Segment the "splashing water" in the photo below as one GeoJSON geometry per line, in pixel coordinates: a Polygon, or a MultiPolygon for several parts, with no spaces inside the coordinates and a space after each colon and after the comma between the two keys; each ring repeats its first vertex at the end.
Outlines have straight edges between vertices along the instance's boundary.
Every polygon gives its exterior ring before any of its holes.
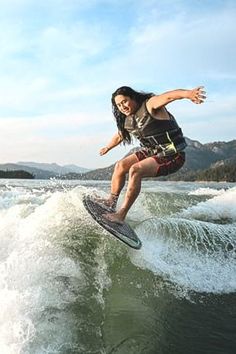
{"type": "MultiPolygon", "coordinates": [[[[2,309],[0,316],[0,354],[31,353],[57,353],[70,352],[85,353],[106,352],[101,334],[104,326],[104,312],[107,306],[105,293],[112,289],[114,274],[119,276],[120,264],[126,264],[127,269],[134,267],[136,275],[130,273],[131,281],[139,283],[140,272],[151,272],[153,277],[157,276],[164,282],[174,284],[183,289],[201,293],[226,294],[236,291],[235,271],[236,207],[236,188],[231,186],[220,190],[213,188],[201,188],[197,185],[169,184],[144,183],[142,193],[129,213],[128,220],[142,240],[143,246],[139,252],[131,250],[106,233],[92,220],[83,207],[82,200],[83,193],[106,193],[109,189],[109,184],[103,183],[85,182],[77,187],[75,182],[37,181],[16,182],[14,186],[8,181],[0,185],[0,235],[1,239],[0,260],[0,298],[2,309]]],[[[150,295],[155,289],[152,281],[145,290],[150,295]]],[[[137,289],[143,290],[140,285],[137,289]]]]}

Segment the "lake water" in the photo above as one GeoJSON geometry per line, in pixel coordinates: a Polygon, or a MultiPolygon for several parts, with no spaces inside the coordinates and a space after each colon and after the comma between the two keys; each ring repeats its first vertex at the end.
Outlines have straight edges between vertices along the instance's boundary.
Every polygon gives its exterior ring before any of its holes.
{"type": "Polygon", "coordinates": [[[100,193],[104,196],[109,190],[109,182],[78,181],[0,180],[0,301],[1,305],[0,320],[0,354],[41,354],[45,353],[126,354],[230,354],[236,352],[236,185],[223,183],[192,183],[144,181],[141,194],[128,215],[127,221],[135,230],[143,244],[141,250],[136,251],[118,241],[94,222],[84,208],[82,202],[83,193],[100,193]]]}

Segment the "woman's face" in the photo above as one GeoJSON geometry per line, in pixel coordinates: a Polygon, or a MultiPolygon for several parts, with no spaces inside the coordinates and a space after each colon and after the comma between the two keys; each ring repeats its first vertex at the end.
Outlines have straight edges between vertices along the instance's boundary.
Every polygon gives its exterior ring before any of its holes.
{"type": "Polygon", "coordinates": [[[135,113],[138,107],[137,102],[129,97],[130,96],[118,95],[115,98],[115,103],[120,112],[127,116],[128,116],[131,114],[135,113]]]}

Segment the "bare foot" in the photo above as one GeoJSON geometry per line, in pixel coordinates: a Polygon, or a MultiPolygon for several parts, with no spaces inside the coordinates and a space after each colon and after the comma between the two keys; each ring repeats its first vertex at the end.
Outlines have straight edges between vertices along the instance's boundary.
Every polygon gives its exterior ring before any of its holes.
{"type": "Polygon", "coordinates": [[[117,224],[122,225],[124,224],[124,218],[118,213],[120,212],[115,212],[117,213],[107,213],[102,215],[103,217],[109,221],[113,222],[117,224]]]}
{"type": "Polygon", "coordinates": [[[105,207],[111,211],[114,212],[116,208],[117,200],[118,199],[114,200],[112,197],[106,198],[108,199],[102,198],[96,195],[97,196],[93,197],[93,200],[105,207]]]}

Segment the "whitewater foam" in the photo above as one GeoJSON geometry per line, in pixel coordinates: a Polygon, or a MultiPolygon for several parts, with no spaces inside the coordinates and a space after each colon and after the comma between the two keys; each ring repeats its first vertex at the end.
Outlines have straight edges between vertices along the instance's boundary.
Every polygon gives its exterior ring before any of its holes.
{"type": "Polygon", "coordinates": [[[40,196],[30,195],[29,191],[14,191],[4,196],[8,203],[1,203],[2,208],[0,218],[1,241],[0,266],[1,271],[0,278],[0,300],[3,307],[0,316],[0,352],[6,354],[19,352],[33,340],[36,331],[46,322],[38,320],[38,315],[47,312],[49,308],[55,308],[54,323],[58,332],[54,331],[52,325],[48,322],[46,332],[51,334],[51,343],[60,346],[70,337],[71,330],[68,324],[77,320],[68,314],[66,321],[68,326],[62,326],[60,319],[60,312],[64,310],[65,306],[74,302],[84,284],[84,280],[79,261],[67,256],[63,247],[63,239],[71,227],[71,223],[82,222],[83,215],[81,213],[83,209],[80,195],[71,192],[65,193],[60,192],[41,194],[40,196]]]}
{"type": "Polygon", "coordinates": [[[163,278],[187,289],[199,292],[216,293],[224,293],[236,291],[236,282],[235,275],[236,269],[235,258],[234,258],[236,247],[234,235],[235,227],[231,230],[231,235],[220,235],[220,232],[216,232],[216,225],[213,225],[213,230],[208,224],[208,233],[205,224],[194,221],[190,221],[187,226],[186,221],[177,219],[173,220],[167,218],[162,220],[154,219],[144,222],[135,229],[144,244],[140,252],[131,254],[131,259],[134,264],[145,269],[149,269],[154,273],[162,276],[163,278]],[[211,239],[218,236],[218,240],[211,239]],[[182,227],[185,223],[185,228],[182,227]]]}
{"type": "MultiPolygon", "coordinates": [[[[13,187],[8,185],[0,189],[0,226],[1,238],[0,261],[0,300],[3,308],[0,314],[0,354],[28,352],[40,353],[45,352],[51,353],[69,350],[81,352],[88,352],[83,336],[83,330],[93,338],[99,340],[101,331],[99,314],[105,307],[104,290],[111,286],[111,280],[109,276],[109,267],[115,256],[125,257],[139,267],[150,270],[164,279],[184,288],[200,292],[226,293],[236,290],[235,278],[234,245],[235,227],[235,189],[222,191],[219,195],[207,194],[213,198],[193,206],[188,206],[181,212],[175,212],[181,203],[182,193],[176,199],[173,192],[165,207],[165,212],[168,217],[156,218],[152,215],[159,215],[153,208],[161,208],[162,200],[158,200],[158,193],[147,196],[144,191],[129,214],[130,221],[135,223],[146,217],[150,219],[136,226],[136,230],[144,245],[140,251],[133,251],[103,233],[100,227],[95,223],[84,209],[82,201],[83,193],[93,193],[106,194],[93,188],[81,187],[69,188],[64,183],[57,186],[57,181],[51,181],[47,186],[45,182],[40,188],[35,181],[30,187],[22,186],[13,187]],[[222,225],[213,222],[217,210],[220,221],[224,215],[232,222],[222,225]],[[175,205],[170,218],[167,210],[169,205],[175,205]]],[[[188,195],[184,205],[191,205],[191,199],[188,195]]]]}
{"type": "Polygon", "coordinates": [[[186,210],[181,213],[182,217],[195,218],[195,219],[211,221],[209,220],[221,221],[225,221],[223,220],[234,222],[236,221],[236,187],[223,191],[218,195],[204,202],[201,202],[194,206],[190,207],[186,210]]]}
{"type": "Polygon", "coordinates": [[[224,189],[216,189],[208,187],[206,188],[199,188],[195,190],[188,193],[188,195],[197,195],[202,196],[200,195],[212,196],[216,196],[224,194],[226,190],[224,189]]]}

